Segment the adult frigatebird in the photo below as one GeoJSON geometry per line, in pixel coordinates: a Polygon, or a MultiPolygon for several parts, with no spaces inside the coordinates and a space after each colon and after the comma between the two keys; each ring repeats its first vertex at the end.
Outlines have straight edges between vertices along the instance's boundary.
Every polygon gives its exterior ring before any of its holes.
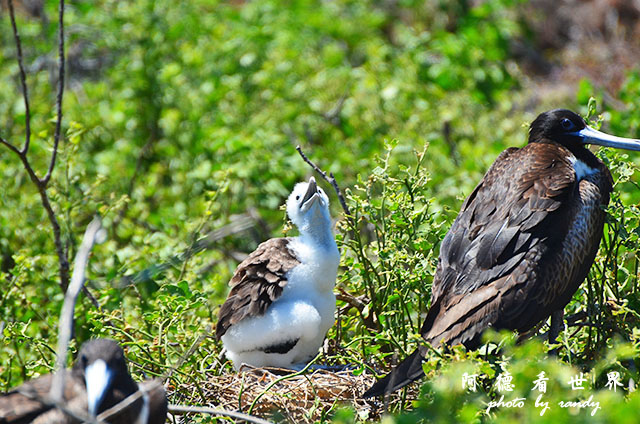
{"type": "MultiPolygon", "coordinates": [[[[467,199],[441,245],[439,260],[432,286],[431,306],[421,329],[421,336],[430,344],[464,345],[471,350],[479,346],[482,332],[487,328],[527,331],[553,313],[552,322],[561,318],[563,309],[586,276],[594,260],[602,236],[605,214],[613,184],[611,174],[604,164],[583,145],[590,144],[640,151],[640,141],[612,136],[590,128],[580,116],[568,110],[557,109],[540,114],[530,126],[528,145],[522,148],[510,148],[502,152],[467,199]]],[[[421,346],[366,392],[364,398],[392,392],[423,376],[422,361],[426,348],[421,346]]]]}
{"type": "MultiPolygon", "coordinates": [[[[126,362],[122,348],[115,341],[108,339],[95,339],[85,342],[82,346],[72,369],[60,371],[65,373],[65,384],[63,392],[63,406],[69,411],[94,417],[116,405],[129,396],[141,391],[139,398],[129,405],[109,417],[106,422],[113,424],[160,424],[166,422],[167,408],[167,401],[164,388],[159,380],[150,380],[137,384],[128,373],[126,362]]],[[[23,384],[0,396],[0,424],[24,424],[28,423],[45,424],[72,424],[82,422],[63,412],[47,402],[54,374],[48,374],[23,384]]]]}

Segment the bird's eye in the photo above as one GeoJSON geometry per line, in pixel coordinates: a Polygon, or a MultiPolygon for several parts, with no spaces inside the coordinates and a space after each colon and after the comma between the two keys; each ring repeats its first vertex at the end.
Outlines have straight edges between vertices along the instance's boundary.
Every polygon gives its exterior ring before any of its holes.
{"type": "Polygon", "coordinates": [[[563,118],[561,121],[561,125],[563,129],[568,130],[570,130],[574,128],[574,125],[572,121],[567,118],[563,118]]]}
{"type": "Polygon", "coordinates": [[[300,196],[298,194],[296,197],[296,200],[299,200],[300,196]]]}

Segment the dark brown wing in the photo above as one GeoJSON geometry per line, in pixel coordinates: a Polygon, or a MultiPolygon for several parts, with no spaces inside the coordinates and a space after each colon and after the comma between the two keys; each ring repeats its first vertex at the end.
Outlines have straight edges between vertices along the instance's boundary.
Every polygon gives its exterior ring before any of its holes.
{"type": "Polygon", "coordinates": [[[421,332],[427,341],[434,343],[444,341],[451,344],[464,343],[470,346],[479,341],[479,335],[488,326],[499,326],[509,319],[508,328],[520,329],[541,314],[534,310],[541,306],[531,299],[537,285],[534,266],[552,245],[561,243],[566,234],[571,206],[567,199],[576,191],[576,178],[572,163],[567,158],[570,152],[557,144],[531,143],[521,149],[511,148],[502,153],[466,201],[448,233],[442,242],[438,266],[432,288],[432,305],[421,332]],[[522,304],[519,309],[508,306],[522,304]]]}
{"type": "Polygon", "coordinates": [[[290,248],[290,238],[276,238],[264,242],[239,265],[230,281],[231,290],[225,302],[220,309],[216,331],[216,335],[218,339],[226,332],[229,327],[248,317],[259,316],[263,315],[270,304],[280,296],[287,282],[286,273],[300,263],[290,248]]]}
{"type": "MultiPolygon", "coordinates": [[[[49,374],[39,378],[31,380],[7,393],[0,396],[0,423],[14,424],[31,423],[72,423],[76,421],[60,411],[54,410],[49,406],[42,403],[36,399],[48,396],[53,376],[49,374]]],[[[71,374],[67,373],[64,396],[67,406],[75,410],[86,411],[86,398],[83,384],[74,379],[71,374]]]]}
{"type": "Polygon", "coordinates": [[[161,379],[155,379],[151,380],[147,380],[139,384],[140,388],[148,394],[149,402],[149,409],[150,413],[148,421],[149,424],[164,424],[167,420],[167,415],[168,403],[165,390],[161,379]]]}
{"type": "MultiPolygon", "coordinates": [[[[154,379],[152,380],[146,380],[138,384],[139,389],[147,396],[149,413],[147,424],[161,424],[166,422],[167,410],[168,405],[165,390],[161,379],[154,379]]],[[[116,397],[118,403],[116,403],[110,406],[118,412],[111,413],[109,408],[102,412],[107,417],[102,417],[108,422],[114,424],[122,424],[133,423],[137,420],[144,402],[141,396],[132,403],[123,409],[119,409],[119,402],[125,401],[128,397],[120,393],[114,397],[116,397]]],[[[137,390],[127,396],[139,396],[137,390]]]]}

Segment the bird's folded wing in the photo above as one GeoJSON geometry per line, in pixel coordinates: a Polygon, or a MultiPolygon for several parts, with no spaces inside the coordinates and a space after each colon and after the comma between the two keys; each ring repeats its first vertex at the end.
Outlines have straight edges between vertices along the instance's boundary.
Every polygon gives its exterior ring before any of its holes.
{"type": "Polygon", "coordinates": [[[291,238],[275,238],[263,243],[239,265],[230,282],[231,289],[227,299],[220,309],[215,335],[219,338],[224,335],[228,328],[246,318],[263,315],[271,303],[280,297],[287,282],[287,273],[300,263],[290,247],[291,238]]]}
{"type": "MultiPolygon", "coordinates": [[[[5,394],[0,396],[0,423],[9,423],[13,424],[38,422],[59,423],[72,422],[68,416],[60,411],[53,411],[51,406],[38,400],[48,398],[53,375],[49,374],[36,379],[31,380],[5,394]]],[[[64,395],[65,405],[79,411],[86,410],[86,397],[80,387],[82,385],[67,372],[64,395]]]]}
{"type": "Polygon", "coordinates": [[[432,303],[443,295],[450,296],[467,293],[507,276],[522,260],[527,251],[540,242],[548,242],[549,236],[561,240],[567,231],[565,218],[571,207],[563,201],[574,191],[576,182],[575,171],[566,156],[566,150],[560,146],[552,144],[532,143],[521,149],[509,149],[502,153],[466,201],[441,246],[440,258],[432,289],[432,303]]]}
{"type": "Polygon", "coordinates": [[[145,407],[148,419],[144,423],[163,423],[166,421],[167,405],[166,393],[163,385],[161,379],[154,379],[152,380],[146,380],[138,384],[139,391],[134,392],[127,396],[120,392],[114,392],[113,397],[118,401],[110,409],[102,412],[103,418],[109,422],[116,423],[137,423],[140,415],[145,407]]]}

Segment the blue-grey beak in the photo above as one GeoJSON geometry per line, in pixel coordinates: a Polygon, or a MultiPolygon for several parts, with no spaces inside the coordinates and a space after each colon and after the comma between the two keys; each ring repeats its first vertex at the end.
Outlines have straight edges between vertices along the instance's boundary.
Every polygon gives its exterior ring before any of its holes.
{"type": "Polygon", "coordinates": [[[572,134],[582,138],[584,144],[593,144],[603,146],[629,150],[640,151],[640,140],[626,138],[610,135],[594,129],[588,126],[585,127],[585,128],[572,134]]]}

